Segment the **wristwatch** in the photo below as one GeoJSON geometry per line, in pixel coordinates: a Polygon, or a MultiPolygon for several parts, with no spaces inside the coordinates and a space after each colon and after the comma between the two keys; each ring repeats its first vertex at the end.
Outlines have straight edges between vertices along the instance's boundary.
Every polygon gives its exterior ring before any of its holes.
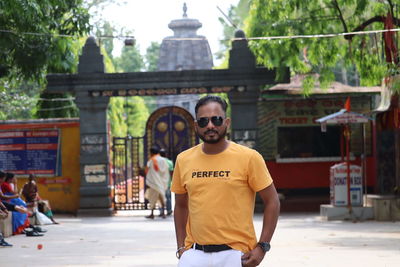
{"type": "Polygon", "coordinates": [[[258,246],[262,249],[264,253],[268,252],[270,250],[271,246],[269,242],[258,242],[257,245],[258,246]]]}

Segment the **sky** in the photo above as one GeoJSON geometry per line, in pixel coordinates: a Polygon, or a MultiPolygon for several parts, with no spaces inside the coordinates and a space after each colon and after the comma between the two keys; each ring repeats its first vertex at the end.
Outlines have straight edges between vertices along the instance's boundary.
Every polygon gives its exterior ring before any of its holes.
{"type": "MultiPolygon", "coordinates": [[[[198,35],[206,36],[209,42],[212,53],[216,53],[219,49],[219,41],[223,35],[223,28],[217,17],[223,17],[222,13],[217,9],[217,5],[226,14],[228,14],[228,10],[231,5],[236,5],[240,0],[116,0],[115,2],[120,4],[112,4],[106,7],[103,13],[103,18],[111,22],[119,27],[123,27],[128,30],[133,30],[137,45],[143,55],[151,42],[154,41],[161,43],[163,38],[173,35],[173,31],[168,28],[168,24],[175,19],[181,19],[183,14],[183,3],[186,2],[188,18],[198,19],[204,25],[197,31],[198,35]]],[[[120,49],[118,45],[122,46],[123,41],[115,41],[116,54],[119,54],[120,49]]],[[[216,64],[214,56],[214,66],[216,64]]]]}

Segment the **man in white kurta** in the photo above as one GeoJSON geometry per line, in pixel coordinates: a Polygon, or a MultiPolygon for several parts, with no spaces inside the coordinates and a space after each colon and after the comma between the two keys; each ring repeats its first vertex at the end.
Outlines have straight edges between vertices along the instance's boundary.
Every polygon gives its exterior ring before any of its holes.
{"type": "Polygon", "coordinates": [[[151,214],[145,218],[154,219],[154,210],[157,202],[159,202],[162,208],[160,216],[165,218],[165,214],[164,211],[166,199],[165,198],[165,193],[167,189],[168,185],[168,166],[164,158],[160,157],[158,148],[154,147],[150,149],[151,157],[147,163],[146,182],[147,187],[146,192],[146,198],[148,199],[151,210],[151,214]]]}

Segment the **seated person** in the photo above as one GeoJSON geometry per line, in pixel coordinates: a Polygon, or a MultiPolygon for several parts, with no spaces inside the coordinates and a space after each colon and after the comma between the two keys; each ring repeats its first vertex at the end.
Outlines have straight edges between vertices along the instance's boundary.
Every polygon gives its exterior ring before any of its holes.
{"type": "Polygon", "coordinates": [[[28,205],[28,206],[35,207],[37,206],[39,211],[45,214],[54,224],[59,224],[54,219],[49,202],[46,200],[41,199],[39,195],[37,186],[34,175],[30,174],[28,179],[29,179],[27,183],[23,186],[22,193],[28,205]]]}
{"type": "Polygon", "coordinates": [[[0,233],[0,247],[12,247],[12,244],[9,243],[4,240],[2,233],[0,233]]]}
{"type": "Polygon", "coordinates": [[[13,212],[12,221],[13,235],[15,235],[23,233],[25,229],[30,226],[28,215],[28,211],[26,208],[26,203],[20,198],[16,192],[16,184],[14,174],[10,173],[5,173],[5,180],[1,178],[0,186],[0,190],[3,198],[8,197],[12,197],[3,201],[8,209],[13,212]]]}

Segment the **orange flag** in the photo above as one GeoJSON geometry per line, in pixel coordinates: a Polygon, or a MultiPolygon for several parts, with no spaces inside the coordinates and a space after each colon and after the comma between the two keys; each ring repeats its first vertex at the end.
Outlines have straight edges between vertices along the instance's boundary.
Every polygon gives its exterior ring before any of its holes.
{"type": "Polygon", "coordinates": [[[350,97],[347,97],[347,99],[345,103],[344,108],[348,111],[350,111],[351,108],[350,97]]]}

